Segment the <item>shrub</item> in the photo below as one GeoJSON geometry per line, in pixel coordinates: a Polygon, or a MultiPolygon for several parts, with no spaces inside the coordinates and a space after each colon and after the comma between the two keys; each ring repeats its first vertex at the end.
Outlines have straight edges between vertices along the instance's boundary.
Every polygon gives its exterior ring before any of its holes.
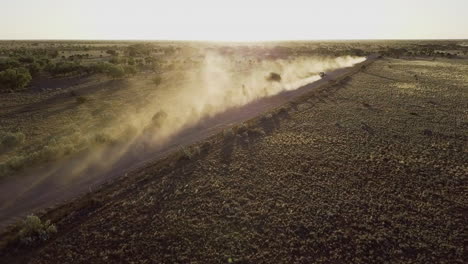
{"type": "Polygon", "coordinates": [[[41,65],[39,63],[35,62],[33,63],[32,63],[27,66],[29,71],[32,77],[33,76],[37,76],[41,70],[41,65]]]}
{"type": "Polygon", "coordinates": [[[155,76],[152,80],[153,83],[157,86],[159,86],[160,85],[162,81],[161,77],[157,76],[156,78],[155,76]]]}
{"type": "Polygon", "coordinates": [[[232,128],[228,128],[224,130],[223,131],[223,137],[226,139],[230,139],[234,138],[235,134],[232,128]]]}
{"type": "Polygon", "coordinates": [[[191,148],[183,147],[181,147],[181,154],[180,158],[183,159],[191,160],[192,159],[201,153],[201,151],[200,147],[196,146],[195,146],[191,148]]]}
{"type": "Polygon", "coordinates": [[[0,71],[3,71],[8,69],[20,67],[21,64],[20,64],[18,60],[13,59],[10,59],[0,62],[0,71]]]}
{"type": "Polygon", "coordinates": [[[25,244],[31,244],[35,242],[40,240],[44,241],[50,238],[52,234],[57,233],[57,229],[55,225],[51,224],[50,220],[43,222],[40,219],[40,218],[34,215],[29,215],[23,222],[19,234],[20,241],[25,244]]]}
{"type": "Polygon", "coordinates": [[[30,56],[26,56],[28,57],[20,57],[18,60],[19,62],[24,63],[33,63],[35,62],[35,58],[30,56]]]}
{"type": "Polygon", "coordinates": [[[117,55],[117,51],[113,50],[107,50],[106,53],[113,56],[117,55]]]}
{"type": "Polygon", "coordinates": [[[117,79],[117,78],[121,78],[125,76],[125,72],[123,67],[119,65],[109,65],[108,69],[106,73],[106,74],[112,78],[117,79]]]}
{"type": "Polygon", "coordinates": [[[152,124],[157,127],[161,127],[161,126],[165,120],[166,120],[168,115],[167,114],[165,111],[161,110],[160,110],[153,115],[152,120],[152,124]]]}
{"type": "Polygon", "coordinates": [[[79,104],[84,104],[87,100],[87,98],[83,96],[79,96],[76,98],[76,102],[79,104]]]}
{"type": "Polygon", "coordinates": [[[121,64],[125,63],[125,59],[121,58],[117,56],[113,56],[109,61],[110,63],[115,64],[121,64]]]}
{"type": "Polygon", "coordinates": [[[261,128],[255,127],[257,128],[250,128],[247,132],[249,137],[254,137],[252,138],[259,137],[265,136],[265,132],[261,128]]]}
{"type": "Polygon", "coordinates": [[[15,133],[6,133],[0,136],[0,147],[3,148],[13,148],[23,143],[25,139],[25,135],[23,133],[19,132],[15,133]]]}
{"type": "Polygon", "coordinates": [[[124,68],[125,74],[130,75],[135,75],[137,72],[137,70],[135,66],[128,65],[124,66],[124,68]]]}
{"type": "Polygon", "coordinates": [[[23,88],[29,84],[32,79],[30,72],[25,68],[21,67],[17,68],[14,68],[5,70],[0,72],[0,90],[17,90],[23,88]]]}
{"type": "Polygon", "coordinates": [[[282,79],[280,74],[273,72],[271,72],[267,77],[266,79],[269,81],[274,82],[280,82],[281,80],[282,79]]]}

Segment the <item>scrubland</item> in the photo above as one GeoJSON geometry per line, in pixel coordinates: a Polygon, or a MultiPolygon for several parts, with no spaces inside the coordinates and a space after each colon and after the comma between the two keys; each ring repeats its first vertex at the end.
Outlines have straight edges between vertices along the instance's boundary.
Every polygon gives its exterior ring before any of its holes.
{"type": "MultiPolygon", "coordinates": [[[[42,219],[51,219],[58,231],[51,239],[34,246],[22,246],[16,243],[7,244],[0,253],[4,259],[34,263],[68,262],[73,263],[98,263],[121,262],[146,263],[443,263],[464,263],[466,259],[465,247],[466,197],[468,114],[468,61],[464,59],[431,58],[419,57],[391,58],[385,56],[343,81],[325,86],[287,104],[180,151],[132,172],[114,183],[41,215],[42,219]]],[[[13,237],[17,229],[13,228],[4,237],[13,237]]]]}

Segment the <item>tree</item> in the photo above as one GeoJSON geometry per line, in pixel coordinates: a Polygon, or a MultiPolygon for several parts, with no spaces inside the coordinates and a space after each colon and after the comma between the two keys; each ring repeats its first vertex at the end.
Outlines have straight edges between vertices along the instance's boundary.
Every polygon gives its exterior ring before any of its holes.
{"type": "Polygon", "coordinates": [[[0,90],[17,90],[23,88],[27,85],[29,84],[32,79],[30,72],[25,68],[21,67],[17,68],[14,68],[5,70],[0,72],[0,90]]]}

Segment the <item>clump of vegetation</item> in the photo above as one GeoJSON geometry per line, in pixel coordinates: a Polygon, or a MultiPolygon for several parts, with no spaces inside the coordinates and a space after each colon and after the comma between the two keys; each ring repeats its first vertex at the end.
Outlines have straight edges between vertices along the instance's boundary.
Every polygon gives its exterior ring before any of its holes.
{"type": "Polygon", "coordinates": [[[281,80],[282,79],[280,74],[273,72],[271,72],[266,78],[268,81],[273,82],[280,82],[281,80]]]}
{"type": "Polygon", "coordinates": [[[168,116],[166,112],[162,110],[160,110],[153,115],[152,120],[152,125],[159,128],[160,127],[161,127],[163,123],[167,118],[167,116],[168,116]]]}
{"type": "Polygon", "coordinates": [[[224,139],[231,139],[235,137],[235,134],[232,128],[228,128],[223,130],[223,135],[224,139]]]}
{"type": "Polygon", "coordinates": [[[134,57],[141,56],[149,56],[151,52],[153,49],[152,45],[145,43],[138,43],[136,44],[130,45],[126,48],[125,52],[130,56],[134,57]]]}
{"type": "Polygon", "coordinates": [[[5,91],[18,90],[23,88],[29,84],[32,79],[32,77],[30,73],[27,68],[21,67],[17,67],[19,68],[11,68],[0,72],[0,91],[5,91]]]}
{"type": "Polygon", "coordinates": [[[126,75],[135,75],[137,72],[137,68],[135,66],[129,65],[125,65],[124,67],[124,71],[126,75]]]}
{"type": "Polygon", "coordinates": [[[205,141],[201,146],[200,150],[201,150],[202,153],[208,153],[212,146],[212,145],[209,141],[205,141]]]}
{"type": "Polygon", "coordinates": [[[85,97],[83,96],[79,96],[77,97],[76,98],[76,102],[79,104],[83,104],[87,102],[89,100],[85,97]]]}
{"type": "Polygon", "coordinates": [[[265,131],[258,127],[253,127],[255,128],[250,128],[247,132],[249,137],[251,137],[252,138],[265,136],[265,131]]]}
{"type": "Polygon", "coordinates": [[[159,86],[160,85],[162,81],[161,77],[157,76],[153,78],[152,81],[156,86],[159,86]]]}
{"type": "Polygon", "coordinates": [[[261,117],[260,121],[264,123],[267,122],[271,121],[273,119],[273,115],[270,113],[268,114],[266,114],[261,117]]]}
{"type": "Polygon", "coordinates": [[[191,160],[195,157],[198,156],[201,152],[201,151],[200,147],[196,146],[190,148],[186,147],[182,147],[181,150],[181,159],[191,160]]]}
{"type": "Polygon", "coordinates": [[[125,76],[125,71],[123,67],[119,65],[109,65],[109,67],[106,73],[108,76],[115,79],[122,78],[125,76]]]}
{"type": "Polygon", "coordinates": [[[57,229],[55,225],[51,224],[50,220],[42,222],[40,218],[34,215],[28,215],[22,224],[21,230],[19,232],[19,238],[21,243],[28,245],[32,244],[38,241],[44,241],[50,238],[53,234],[57,233],[57,229]]]}
{"type": "Polygon", "coordinates": [[[12,133],[9,132],[7,133],[0,134],[0,149],[10,149],[15,147],[23,143],[25,139],[25,135],[24,134],[20,132],[12,133]]]}

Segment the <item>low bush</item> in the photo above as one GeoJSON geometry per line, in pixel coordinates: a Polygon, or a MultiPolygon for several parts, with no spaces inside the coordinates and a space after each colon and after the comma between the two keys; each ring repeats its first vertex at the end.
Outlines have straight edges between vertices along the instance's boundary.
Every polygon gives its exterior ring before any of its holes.
{"type": "Polygon", "coordinates": [[[190,148],[186,147],[182,147],[181,150],[181,154],[180,159],[192,160],[194,157],[198,156],[201,152],[201,151],[200,147],[196,146],[190,148]]]}
{"type": "Polygon", "coordinates": [[[152,80],[153,83],[157,86],[159,86],[160,85],[162,81],[161,77],[157,76],[156,78],[155,76],[152,80]]]}
{"type": "Polygon", "coordinates": [[[223,135],[224,139],[233,139],[235,136],[235,134],[232,128],[228,128],[223,130],[223,135]]]}
{"type": "Polygon", "coordinates": [[[57,233],[57,229],[55,225],[51,224],[50,220],[42,222],[40,218],[34,215],[29,215],[23,222],[20,230],[18,235],[21,243],[28,245],[32,244],[38,241],[44,241],[50,238],[53,234],[57,233]]]}
{"type": "Polygon", "coordinates": [[[269,81],[274,82],[280,82],[281,80],[282,79],[280,74],[273,72],[272,72],[265,78],[269,81]]]}
{"type": "Polygon", "coordinates": [[[87,102],[89,100],[85,97],[83,96],[79,96],[77,97],[76,98],[76,102],[79,104],[83,104],[87,102]]]}
{"type": "Polygon", "coordinates": [[[126,75],[135,75],[137,72],[137,70],[135,66],[127,65],[125,66],[124,67],[124,71],[126,75]]]}
{"type": "Polygon", "coordinates": [[[24,134],[20,132],[12,133],[8,132],[10,133],[4,133],[0,134],[0,149],[4,149],[6,148],[8,149],[13,148],[23,143],[25,139],[25,135],[24,134]]]}
{"type": "Polygon", "coordinates": [[[106,73],[108,76],[115,79],[122,78],[125,76],[125,72],[124,68],[120,65],[109,65],[109,66],[106,73]]]}

